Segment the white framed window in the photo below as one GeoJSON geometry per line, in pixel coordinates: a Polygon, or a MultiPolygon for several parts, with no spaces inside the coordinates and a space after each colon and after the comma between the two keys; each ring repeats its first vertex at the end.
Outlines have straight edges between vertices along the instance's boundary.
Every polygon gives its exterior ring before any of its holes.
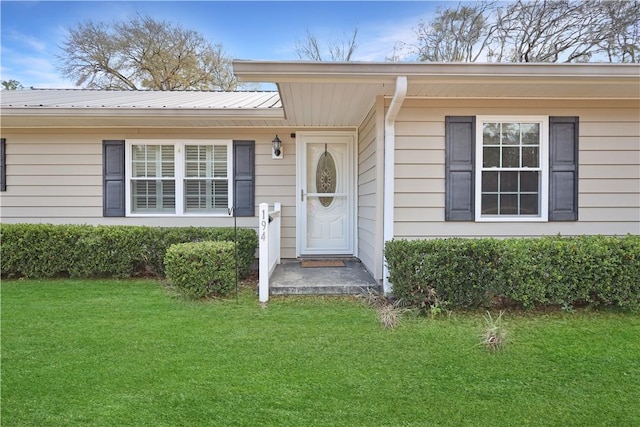
{"type": "Polygon", "coordinates": [[[476,221],[547,221],[548,217],[549,160],[548,117],[544,116],[477,116],[476,120],[475,215],[476,221]]]}
{"type": "Polygon", "coordinates": [[[126,180],[126,212],[128,216],[204,215],[209,216],[229,216],[232,203],[233,186],[232,159],[232,140],[152,140],[127,140],[125,156],[126,180]]]}

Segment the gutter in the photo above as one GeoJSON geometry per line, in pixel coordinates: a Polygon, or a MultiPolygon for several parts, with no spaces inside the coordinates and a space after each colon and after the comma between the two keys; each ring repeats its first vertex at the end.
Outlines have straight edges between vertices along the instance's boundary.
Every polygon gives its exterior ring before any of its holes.
{"type": "Polygon", "coordinates": [[[285,119],[281,108],[265,109],[259,108],[169,108],[135,107],[29,107],[0,106],[0,115],[4,116],[27,117],[31,116],[48,117],[64,117],[68,116],[79,117],[192,117],[246,119],[285,119]]]}
{"type": "Polygon", "coordinates": [[[640,64],[581,63],[455,63],[345,62],[285,61],[263,61],[233,60],[233,72],[241,82],[355,82],[370,81],[390,83],[395,76],[411,76],[413,82],[420,78],[423,82],[430,82],[431,78],[466,79],[473,81],[481,77],[487,77],[494,81],[501,81],[508,77],[514,77],[521,81],[527,78],[542,78],[546,82],[558,78],[564,78],[569,82],[582,79],[597,81],[620,78],[631,82],[637,82],[640,71],[640,64]]]}
{"type": "MultiPolygon", "coordinates": [[[[408,84],[406,76],[398,76],[396,80],[396,88],[389,109],[385,115],[384,130],[384,167],[383,232],[384,244],[394,238],[394,193],[395,170],[395,122],[404,101],[406,97],[408,84]]],[[[383,290],[385,294],[389,294],[392,290],[392,285],[388,279],[389,274],[388,267],[385,259],[383,274],[383,290]]]]}

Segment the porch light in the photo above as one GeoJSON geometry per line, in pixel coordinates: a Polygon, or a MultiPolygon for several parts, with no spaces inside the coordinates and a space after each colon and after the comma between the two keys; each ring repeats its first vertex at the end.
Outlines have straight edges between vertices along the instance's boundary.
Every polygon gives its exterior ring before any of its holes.
{"type": "Polygon", "coordinates": [[[281,141],[278,136],[277,134],[274,139],[272,141],[273,147],[272,158],[275,159],[282,159],[283,157],[281,141]]]}

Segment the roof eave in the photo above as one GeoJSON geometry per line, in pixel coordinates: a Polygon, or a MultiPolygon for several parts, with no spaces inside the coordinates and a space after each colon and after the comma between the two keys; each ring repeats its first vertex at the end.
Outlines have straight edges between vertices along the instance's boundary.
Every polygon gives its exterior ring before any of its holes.
{"type": "Polygon", "coordinates": [[[352,62],[273,61],[257,61],[235,60],[233,64],[234,72],[239,81],[246,82],[339,82],[358,81],[393,82],[398,75],[407,76],[410,82],[417,82],[437,77],[460,78],[499,77],[555,79],[555,78],[630,79],[640,79],[640,64],[580,63],[525,63],[407,63],[385,62],[366,63],[352,62]]]}
{"type": "Polygon", "coordinates": [[[120,116],[148,118],[159,117],[170,117],[181,118],[200,117],[236,120],[254,120],[258,119],[262,120],[283,119],[284,115],[282,108],[274,109],[217,109],[195,108],[176,109],[138,108],[92,108],[88,107],[84,108],[79,107],[69,108],[47,107],[4,107],[0,108],[0,116],[5,117],[17,116],[52,117],[65,117],[69,116],[82,117],[116,117],[120,116]]]}

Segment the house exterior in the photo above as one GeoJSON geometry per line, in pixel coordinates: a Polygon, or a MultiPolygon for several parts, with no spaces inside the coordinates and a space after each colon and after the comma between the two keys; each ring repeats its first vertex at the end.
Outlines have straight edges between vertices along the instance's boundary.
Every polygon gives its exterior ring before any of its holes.
{"type": "Polygon", "coordinates": [[[640,66],[629,64],[502,64],[346,63],[234,61],[234,71],[240,81],[276,83],[277,92],[120,92],[77,90],[4,91],[1,95],[1,223],[31,222],[171,226],[231,226],[236,220],[238,226],[258,228],[257,204],[282,202],[281,258],[345,255],[359,258],[375,279],[385,283],[384,242],[393,239],[601,234],[611,235],[640,234],[640,66]],[[280,157],[273,150],[275,136],[282,142],[280,157]]]}

